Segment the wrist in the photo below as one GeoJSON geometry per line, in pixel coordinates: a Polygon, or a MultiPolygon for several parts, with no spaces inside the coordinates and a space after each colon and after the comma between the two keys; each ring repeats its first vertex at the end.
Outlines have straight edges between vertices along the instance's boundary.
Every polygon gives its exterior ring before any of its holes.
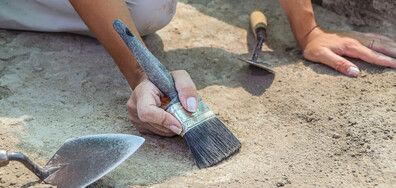
{"type": "Polygon", "coordinates": [[[309,20],[311,21],[305,21],[305,24],[304,24],[297,28],[291,28],[293,29],[293,33],[295,37],[296,41],[297,41],[301,48],[304,48],[306,44],[307,39],[313,34],[317,33],[317,30],[319,30],[319,27],[316,22],[314,17],[313,17],[309,20]]]}
{"type": "Polygon", "coordinates": [[[310,34],[313,30],[314,31],[317,26],[313,9],[312,8],[311,0],[279,0],[281,4],[281,5],[285,12],[288,19],[295,38],[301,47],[303,47],[306,36],[310,34]]]}
{"type": "Polygon", "coordinates": [[[141,83],[146,80],[148,80],[148,78],[144,71],[142,69],[138,69],[138,71],[137,69],[134,75],[134,79],[133,79],[130,81],[128,81],[129,84],[132,90],[133,90],[141,83]]]}
{"type": "Polygon", "coordinates": [[[303,50],[304,50],[310,41],[314,38],[322,33],[323,33],[323,31],[320,27],[316,25],[317,26],[315,26],[310,30],[302,37],[299,39],[297,39],[300,46],[303,50]]]}

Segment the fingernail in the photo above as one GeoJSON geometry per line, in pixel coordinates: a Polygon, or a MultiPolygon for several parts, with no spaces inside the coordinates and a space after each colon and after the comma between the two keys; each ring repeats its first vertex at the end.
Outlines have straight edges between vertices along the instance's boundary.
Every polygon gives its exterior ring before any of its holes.
{"type": "Polygon", "coordinates": [[[187,108],[188,108],[187,110],[191,112],[195,112],[197,109],[197,103],[195,98],[193,97],[191,97],[187,99],[187,108]]]}
{"type": "Polygon", "coordinates": [[[173,125],[172,125],[168,128],[170,128],[170,130],[179,135],[181,133],[181,129],[173,125]]]}
{"type": "Polygon", "coordinates": [[[357,76],[359,73],[359,69],[356,68],[351,66],[351,68],[350,66],[347,70],[347,74],[350,76],[357,76]]]}

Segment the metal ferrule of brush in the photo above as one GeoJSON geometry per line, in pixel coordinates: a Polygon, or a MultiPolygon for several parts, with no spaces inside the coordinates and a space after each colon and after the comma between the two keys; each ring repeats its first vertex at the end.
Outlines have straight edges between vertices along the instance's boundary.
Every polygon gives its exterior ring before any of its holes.
{"type": "Polygon", "coordinates": [[[174,104],[168,107],[167,111],[177,118],[181,123],[183,127],[182,131],[180,135],[181,136],[183,137],[187,132],[196,126],[209,119],[215,117],[215,115],[199,96],[198,97],[198,104],[197,111],[193,113],[186,111],[180,102],[174,104]]]}

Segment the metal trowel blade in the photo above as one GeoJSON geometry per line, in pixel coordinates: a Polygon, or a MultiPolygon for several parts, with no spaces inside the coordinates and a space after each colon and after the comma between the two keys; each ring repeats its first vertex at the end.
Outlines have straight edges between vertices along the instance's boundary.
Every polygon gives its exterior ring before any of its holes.
{"type": "Polygon", "coordinates": [[[44,168],[51,168],[60,167],[60,169],[56,171],[45,179],[44,182],[66,188],[85,187],[99,179],[115,168],[131,155],[143,144],[144,140],[143,138],[137,136],[120,134],[105,134],[101,135],[93,135],[70,139],[66,141],[50,160],[44,168]]]}
{"type": "Polygon", "coordinates": [[[275,74],[275,72],[271,69],[273,68],[270,64],[263,62],[262,62],[257,61],[255,62],[249,59],[245,59],[237,58],[240,60],[244,62],[248,63],[252,65],[263,69],[273,74],[275,74]]]}

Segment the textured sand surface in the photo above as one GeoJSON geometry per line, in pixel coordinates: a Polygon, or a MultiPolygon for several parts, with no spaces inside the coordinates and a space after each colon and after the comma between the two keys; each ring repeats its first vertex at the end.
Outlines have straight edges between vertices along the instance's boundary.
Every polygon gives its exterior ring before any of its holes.
{"type": "MultiPolygon", "coordinates": [[[[128,120],[125,104],[131,92],[113,60],[96,40],[88,37],[61,33],[41,33],[0,30],[0,148],[24,152],[43,166],[66,139],[90,134],[117,133],[140,135],[147,140],[142,147],[124,163],[91,187],[138,187],[142,186],[163,187],[274,187],[278,186],[293,187],[372,187],[376,185],[390,187],[396,185],[396,69],[380,67],[357,60],[352,60],[362,69],[358,78],[347,77],[326,66],[304,60],[300,49],[294,39],[285,16],[277,1],[237,1],[233,0],[193,1],[180,1],[175,17],[168,26],[144,39],[150,50],[169,70],[186,69],[196,84],[200,95],[216,114],[240,140],[243,146],[237,155],[215,167],[200,170],[196,167],[185,143],[180,137],[168,138],[140,134],[128,120]],[[250,58],[255,42],[253,34],[249,29],[249,11],[260,8],[267,16],[269,24],[269,37],[262,50],[275,54],[265,59],[275,64],[276,76],[241,62],[238,58],[250,58]]],[[[380,33],[396,39],[395,24],[372,27],[359,27],[351,25],[347,18],[315,5],[315,11],[318,22],[326,29],[351,30],[380,33]]],[[[42,183],[38,183],[36,177],[21,165],[14,163],[0,170],[0,187],[49,187],[42,183]]]]}

